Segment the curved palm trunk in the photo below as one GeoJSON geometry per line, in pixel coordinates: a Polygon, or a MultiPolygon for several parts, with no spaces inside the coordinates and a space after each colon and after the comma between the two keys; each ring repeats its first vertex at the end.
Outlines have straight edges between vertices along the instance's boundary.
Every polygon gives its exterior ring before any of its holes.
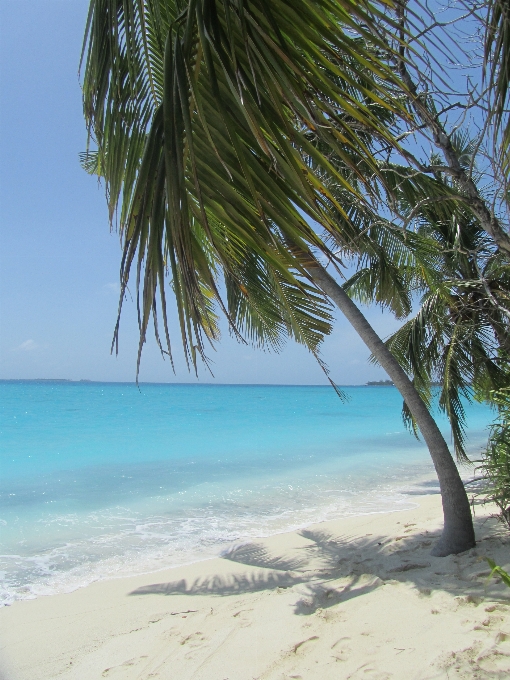
{"type": "Polygon", "coordinates": [[[313,279],[328,296],[332,299],[354,328],[401,393],[425,440],[432,458],[439,481],[441,491],[444,517],[444,528],[441,538],[432,551],[432,555],[441,556],[459,553],[474,547],[475,539],[471,511],[468,498],[457,468],[446,443],[440,431],[426,406],[407,375],[357,307],[344,290],[323,267],[310,267],[308,270],[313,279]]]}

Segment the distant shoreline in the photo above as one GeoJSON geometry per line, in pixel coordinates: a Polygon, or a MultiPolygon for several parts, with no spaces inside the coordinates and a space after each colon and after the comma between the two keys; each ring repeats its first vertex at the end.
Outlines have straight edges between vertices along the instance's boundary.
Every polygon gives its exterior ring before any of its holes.
{"type": "MultiPolygon", "coordinates": [[[[365,386],[375,386],[390,387],[394,387],[394,383],[392,381],[388,380],[383,380],[379,381],[368,381],[365,386]]],[[[433,381],[431,384],[432,387],[440,387],[441,383],[433,381]]]]}
{"type": "MultiPolygon", "coordinates": [[[[322,387],[331,389],[330,384],[303,384],[281,383],[225,383],[203,382],[199,381],[195,382],[168,382],[140,381],[138,385],[165,385],[221,387],[322,387]]],[[[136,385],[136,381],[116,381],[102,380],[54,378],[28,378],[12,379],[0,378],[0,383],[55,383],[60,384],[64,383],[75,384],[100,384],[123,385],[136,385]]],[[[339,384],[338,386],[343,388],[354,387],[367,387],[380,386],[395,387],[391,381],[370,381],[365,383],[349,384],[339,384]]]]}
{"type": "MultiPolygon", "coordinates": [[[[199,386],[216,387],[316,387],[331,388],[330,384],[311,384],[273,383],[229,383],[197,382],[166,382],[140,381],[138,385],[165,385],[188,386],[201,387],[199,386]]],[[[95,384],[128,385],[136,385],[136,381],[117,381],[82,379],[77,380],[62,378],[42,378],[30,379],[26,378],[16,379],[12,379],[0,378],[0,383],[46,383],[95,384]]],[[[365,383],[351,384],[339,384],[338,386],[342,388],[375,387],[395,387],[393,382],[388,380],[382,380],[380,381],[369,381],[365,383]]],[[[442,383],[436,382],[432,382],[431,387],[440,387],[442,383]]]]}

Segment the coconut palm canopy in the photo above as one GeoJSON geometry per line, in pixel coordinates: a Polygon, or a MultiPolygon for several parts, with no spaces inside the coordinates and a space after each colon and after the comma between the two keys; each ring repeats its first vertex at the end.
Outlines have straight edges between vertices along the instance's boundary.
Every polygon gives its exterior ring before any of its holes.
{"type": "Polygon", "coordinates": [[[158,306],[163,318],[166,351],[170,353],[164,283],[165,272],[170,272],[186,354],[194,365],[198,354],[205,358],[203,335],[213,341],[219,333],[214,309],[219,305],[226,313],[233,331],[257,342],[276,345],[288,333],[317,353],[319,341],[330,328],[328,305],[306,275],[305,268],[317,250],[330,255],[327,236],[346,245],[358,235],[354,215],[328,188],[331,181],[351,198],[350,205],[364,201],[360,188],[380,172],[370,146],[371,135],[390,144],[395,143],[388,131],[393,117],[404,113],[398,102],[387,96],[387,85],[395,79],[392,70],[376,57],[377,50],[387,50],[384,34],[373,27],[391,23],[379,6],[352,0],[256,0],[247,4],[239,0],[91,0],[85,39],[84,108],[93,144],[82,160],[87,169],[105,178],[111,220],[117,217],[124,250],[121,275],[121,305],[132,266],[136,263],[139,292],[140,354],[152,312],[156,326],[158,306]],[[312,162],[328,172],[329,184],[309,170],[312,162]],[[222,274],[227,298],[222,301],[217,281],[222,274]],[[309,224],[321,224],[327,239],[309,224]]]}
{"type": "MultiPolygon", "coordinates": [[[[402,327],[387,340],[387,345],[400,364],[413,379],[414,384],[427,404],[431,403],[433,384],[440,385],[439,405],[449,417],[455,449],[459,458],[465,460],[465,417],[463,398],[468,400],[475,394],[484,395],[507,384],[508,374],[502,354],[510,351],[510,265],[505,252],[501,251],[464,202],[458,200],[460,191],[456,179],[439,172],[433,177],[396,164],[384,166],[386,184],[397,207],[392,219],[364,210],[366,238],[355,259],[355,273],[343,286],[351,296],[365,304],[376,303],[391,309],[397,318],[406,319],[402,327]]],[[[477,171],[477,140],[460,129],[450,136],[452,147],[466,172],[472,167],[474,179],[482,174],[477,171]]],[[[408,409],[404,403],[404,419],[412,425],[408,409]]],[[[439,165],[439,158],[432,156],[432,161],[439,165]]]]}
{"type": "MultiPolygon", "coordinates": [[[[343,287],[355,298],[365,303],[375,302],[391,308],[399,316],[408,318],[400,329],[387,340],[387,345],[400,364],[412,378],[426,404],[431,404],[433,384],[439,385],[439,405],[446,413],[451,424],[454,446],[459,458],[465,460],[465,417],[463,398],[470,399],[475,392],[480,395],[506,384],[507,377],[499,352],[509,350],[510,334],[510,267],[506,259],[467,209],[456,201],[456,191],[452,190],[449,201],[449,183],[420,177],[425,187],[416,182],[416,177],[405,178],[405,167],[398,170],[401,209],[413,218],[413,229],[406,233],[393,232],[393,247],[389,247],[385,230],[380,232],[385,239],[378,251],[374,246],[359,256],[357,271],[343,287]],[[431,203],[425,200],[431,191],[445,200],[431,203]]],[[[404,403],[404,418],[410,423],[410,415],[404,403]]]]}

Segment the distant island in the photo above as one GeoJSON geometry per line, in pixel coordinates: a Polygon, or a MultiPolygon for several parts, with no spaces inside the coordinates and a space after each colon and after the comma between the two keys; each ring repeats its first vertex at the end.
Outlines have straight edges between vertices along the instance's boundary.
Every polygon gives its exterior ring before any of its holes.
{"type": "MultiPolygon", "coordinates": [[[[389,380],[383,380],[381,381],[370,381],[365,384],[368,386],[394,386],[393,382],[389,380]]],[[[441,387],[441,383],[436,381],[434,381],[429,384],[433,387],[441,387]]]]}

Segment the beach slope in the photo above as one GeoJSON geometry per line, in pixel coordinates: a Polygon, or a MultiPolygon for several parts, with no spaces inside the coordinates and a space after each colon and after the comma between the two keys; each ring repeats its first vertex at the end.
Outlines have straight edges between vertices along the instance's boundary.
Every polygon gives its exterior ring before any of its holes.
{"type": "Polygon", "coordinates": [[[489,570],[484,555],[510,568],[510,538],[485,509],[477,509],[476,524],[478,544],[473,551],[446,558],[430,557],[430,548],[440,529],[440,496],[417,496],[414,510],[339,519],[233,548],[225,557],[142,576],[99,582],[73,593],[14,603],[0,611],[1,677],[7,680],[93,680],[100,679],[125,680],[297,680],[477,678],[510,678],[510,590],[496,580],[486,585],[489,570]]]}

